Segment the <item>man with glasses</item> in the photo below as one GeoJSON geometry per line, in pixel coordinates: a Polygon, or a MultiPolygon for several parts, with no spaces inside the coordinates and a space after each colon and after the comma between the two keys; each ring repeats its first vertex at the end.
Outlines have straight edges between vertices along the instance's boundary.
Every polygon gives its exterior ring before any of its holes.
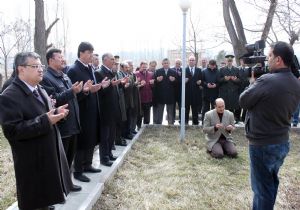
{"type": "Polygon", "coordinates": [[[278,172],[285,158],[289,151],[289,133],[291,116],[300,102],[300,84],[297,78],[292,74],[290,66],[292,65],[294,52],[291,46],[284,42],[276,42],[270,46],[268,62],[270,73],[263,75],[254,81],[240,96],[240,104],[243,109],[247,109],[246,121],[245,129],[247,137],[249,141],[249,149],[251,176],[251,186],[254,193],[253,204],[253,209],[258,210],[270,210],[274,208],[279,183],[278,172]]]}
{"type": "Polygon", "coordinates": [[[237,67],[233,66],[233,60],[234,56],[230,54],[225,55],[226,61],[226,66],[221,68],[220,67],[219,79],[218,77],[219,87],[219,96],[221,99],[222,97],[225,102],[226,106],[228,110],[234,113],[236,124],[240,119],[239,114],[239,101],[238,103],[239,97],[240,81],[239,74],[239,70],[237,67]]]}
{"type": "Polygon", "coordinates": [[[63,202],[65,199],[63,194],[67,195],[72,185],[70,174],[59,131],[56,124],[68,115],[67,105],[60,106],[56,109],[52,107],[51,101],[44,89],[39,84],[43,78],[43,66],[41,63],[39,55],[33,52],[24,52],[16,55],[14,63],[15,64],[16,76],[12,83],[0,96],[0,121],[5,136],[8,140],[11,147],[14,163],[17,191],[17,196],[19,209],[31,210],[36,209],[42,210],[55,209],[48,206],[63,202]]]}

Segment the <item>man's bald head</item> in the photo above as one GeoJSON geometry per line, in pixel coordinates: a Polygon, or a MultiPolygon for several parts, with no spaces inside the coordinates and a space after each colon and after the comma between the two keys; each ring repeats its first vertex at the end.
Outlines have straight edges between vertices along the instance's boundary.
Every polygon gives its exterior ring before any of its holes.
{"type": "Polygon", "coordinates": [[[217,98],[215,101],[215,108],[218,114],[219,113],[224,113],[225,107],[225,103],[223,99],[221,98],[217,98]]]}

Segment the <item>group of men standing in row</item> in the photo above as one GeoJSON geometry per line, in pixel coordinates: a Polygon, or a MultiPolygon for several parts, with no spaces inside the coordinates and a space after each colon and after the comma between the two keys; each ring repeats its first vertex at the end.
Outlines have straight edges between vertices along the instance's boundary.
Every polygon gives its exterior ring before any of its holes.
{"type": "MultiPolygon", "coordinates": [[[[71,191],[80,191],[81,187],[73,184],[71,177],[71,166],[74,166],[74,178],[83,182],[90,182],[89,177],[84,173],[98,173],[102,171],[92,166],[93,155],[95,147],[99,144],[100,156],[100,164],[110,167],[116,159],[112,152],[115,144],[126,146],[126,139],[132,139],[136,131],[136,127],[140,128],[142,124],[150,124],[150,108],[153,107],[153,122],[161,125],[165,104],[167,108],[167,119],[169,124],[174,124],[175,118],[176,104],[181,105],[182,68],[180,60],[176,60],[175,68],[170,68],[170,62],[166,57],[162,62],[162,68],[156,69],[157,62],[152,61],[148,64],[142,61],[135,73],[133,69],[133,64],[129,61],[118,64],[115,57],[109,52],[102,55],[102,64],[99,68],[93,46],[87,42],[83,42],[79,45],[77,54],[78,58],[73,65],[66,67],[61,50],[57,49],[51,49],[45,54],[48,66],[45,72],[39,55],[33,52],[18,53],[15,57],[14,64],[14,76],[4,86],[0,99],[0,121],[4,134],[11,146],[14,162],[16,180],[18,204],[21,210],[45,209],[54,209],[53,204],[64,202],[65,196],[71,191]]],[[[214,117],[218,122],[227,117],[224,111],[225,107],[235,114],[235,120],[239,122],[241,113],[239,105],[239,95],[248,84],[249,70],[243,65],[239,68],[232,66],[233,56],[228,55],[226,66],[218,69],[215,60],[210,60],[207,67],[203,69],[197,68],[194,55],[188,58],[188,65],[185,69],[186,103],[185,123],[188,124],[190,108],[192,112],[192,124],[199,125],[199,116],[202,111],[202,122],[206,112],[213,108],[216,101],[218,116],[214,117]]],[[[276,73],[279,68],[290,77],[290,58],[293,54],[293,50],[286,44],[279,43],[269,55],[269,61],[270,69],[276,73]],[[283,50],[288,51],[290,56],[286,56],[283,50]]],[[[282,135],[285,139],[280,139],[274,143],[288,142],[289,116],[299,102],[299,93],[294,91],[293,102],[285,113],[285,129],[282,135]]],[[[249,109],[249,116],[255,118],[257,113],[253,114],[253,106],[247,105],[256,102],[248,100],[251,92],[258,84],[265,85],[264,80],[258,80],[255,84],[241,95],[240,102],[243,108],[249,109]]],[[[208,126],[205,132],[220,135],[223,126],[208,126]]],[[[254,138],[251,132],[248,119],[246,127],[248,138],[256,145],[260,137],[254,138]]],[[[226,132],[233,130],[233,116],[230,116],[230,126],[226,126],[226,132]]],[[[260,108],[271,117],[275,114],[267,111],[266,103],[260,108]]],[[[300,86],[294,79],[288,77],[295,87],[300,86]]],[[[273,126],[271,130],[279,132],[278,127],[273,126]]],[[[285,104],[290,99],[286,93],[285,104]]],[[[277,168],[277,173],[283,161],[281,157],[281,163],[277,168]]],[[[276,97],[276,105],[280,102],[276,97]]],[[[256,200],[259,193],[255,192],[256,200]]],[[[251,120],[251,127],[255,126],[251,120]]],[[[277,82],[279,89],[281,84],[277,82]]],[[[250,152],[256,148],[250,148],[250,152]]],[[[235,150],[232,156],[236,156],[235,150]]]]}

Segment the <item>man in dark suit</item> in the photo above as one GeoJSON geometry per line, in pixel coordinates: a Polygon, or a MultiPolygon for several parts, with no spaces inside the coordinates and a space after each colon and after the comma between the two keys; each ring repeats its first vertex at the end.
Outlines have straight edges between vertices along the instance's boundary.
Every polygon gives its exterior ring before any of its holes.
{"type": "Polygon", "coordinates": [[[72,184],[70,177],[68,165],[61,140],[60,134],[58,129],[56,123],[66,117],[68,113],[67,105],[60,106],[56,109],[52,108],[52,103],[46,92],[39,84],[43,77],[43,65],[41,65],[40,56],[33,52],[18,53],[15,59],[16,77],[11,84],[0,96],[0,121],[5,136],[8,140],[11,147],[13,156],[16,180],[18,205],[20,209],[32,210],[39,209],[47,210],[55,208],[49,208],[50,205],[60,203],[64,201],[64,194],[68,194],[72,184]]]}
{"type": "Polygon", "coordinates": [[[184,123],[188,124],[190,108],[191,108],[192,112],[192,123],[193,125],[197,125],[199,124],[198,113],[199,115],[199,110],[202,110],[202,88],[203,90],[202,83],[202,73],[200,68],[196,67],[195,57],[193,55],[189,57],[188,61],[189,63],[187,68],[186,66],[186,74],[189,79],[188,80],[186,84],[186,98],[185,105],[186,109],[185,118],[186,122],[184,123]]]}
{"type": "Polygon", "coordinates": [[[174,111],[174,115],[176,119],[176,104],[177,104],[179,111],[179,120],[180,122],[181,110],[181,82],[182,66],[181,68],[182,63],[180,59],[176,59],[174,68],[172,68],[176,73],[175,93],[175,98],[174,111]]]}
{"type": "Polygon", "coordinates": [[[168,58],[164,58],[166,59],[163,59],[162,64],[163,68],[159,69],[156,71],[154,76],[155,82],[155,97],[157,104],[157,118],[155,122],[154,120],[154,124],[162,124],[163,115],[165,104],[167,108],[167,114],[168,124],[170,125],[174,124],[175,117],[174,115],[175,97],[176,73],[174,70],[170,69],[170,63],[168,58]]]}
{"type": "Polygon", "coordinates": [[[210,60],[206,69],[202,70],[202,74],[203,96],[203,102],[202,119],[202,123],[204,118],[206,112],[214,108],[215,104],[215,100],[218,98],[219,92],[218,76],[219,72],[215,60],[210,60]]]}
{"type": "Polygon", "coordinates": [[[111,80],[111,84],[107,88],[100,91],[99,94],[99,103],[101,108],[100,117],[101,115],[100,131],[101,135],[100,156],[100,163],[106,166],[110,166],[114,163],[112,162],[118,158],[112,155],[112,148],[114,141],[116,133],[116,123],[121,120],[120,112],[115,111],[119,109],[119,103],[118,98],[117,85],[119,85],[121,81],[116,79],[114,73],[112,72],[112,68],[114,64],[114,56],[109,53],[105,53],[102,57],[102,65],[99,69],[95,71],[95,75],[97,82],[102,82],[106,78],[111,80]]]}
{"type": "Polygon", "coordinates": [[[79,106],[80,114],[80,119],[81,131],[78,137],[77,151],[76,152],[74,162],[74,178],[80,181],[84,182],[88,182],[91,180],[87,177],[82,173],[84,172],[96,173],[102,171],[93,167],[92,163],[94,148],[100,141],[100,135],[99,131],[100,123],[100,112],[99,108],[97,91],[99,91],[101,87],[101,84],[96,84],[95,82],[94,73],[89,63],[91,63],[93,55],[93,46],[87,42],[83,42],[79,45],[77,54],[78,58],[72,66],[71,65],[67,74],[73,83],[80,82],[91,84],[89,86],[89,91],[84,91],[77,94],[77,98],[79,106]]]}
{"type": "MultiPolygon", "coordinates": [[[[77,100],[75,95],[83,90],[83,82],[77,82],[72,85],[71,81],[67,75],[63,73],[64,66],[63,62],[64,62],[61,50],[57,49],[51,49],[46,53],[46,58],[48,65],[47,71],[45,73],[41,84],[47,92],[56,102],[55,106],[57,107],[64,104],[68,104],[69,113],[66,119],[58,123],[58,125],[62,138],[64,148],[68,161],[69,169],[71,169],[72,163],[76,152],[77,136],[80,132],[79,109],[77,100]]],[[[70,191],[80,191],[82,187],[74,185],[73,186],[70,191]]],[[[84,87],[85,90],[89,87],[84,87]]]]}

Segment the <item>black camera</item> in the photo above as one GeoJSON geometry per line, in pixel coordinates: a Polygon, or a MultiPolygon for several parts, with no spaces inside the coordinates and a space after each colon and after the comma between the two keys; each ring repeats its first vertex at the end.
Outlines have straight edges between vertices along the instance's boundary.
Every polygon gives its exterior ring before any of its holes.
{"type": "Polygon", "coordinates": [[[251,76],[251,72],[253,71],[254,73],[254,77],[257,78],[264,74],[269,72],[267,66],[265,66],[266,57],[264,54],[265,42],[264,40],[260,40],[258,41],[257,41],[253,44],[247,44],[245,47],[247,51],[247,53],[242,56],[244,63],[250,66],[251,71],[249,71],[249,76],[251,76]]]}
{"type": "Polygon", "coordinates": [[[243,55],[243,59],[245,64],[251,64],[264,63],[266,59],[266,57],[264,54],[265,42],[264,40],[260,40],[258,41],[257,41],[253,44],[247,44],[245,47],[247,51],[247,53],[243,55]]]}

